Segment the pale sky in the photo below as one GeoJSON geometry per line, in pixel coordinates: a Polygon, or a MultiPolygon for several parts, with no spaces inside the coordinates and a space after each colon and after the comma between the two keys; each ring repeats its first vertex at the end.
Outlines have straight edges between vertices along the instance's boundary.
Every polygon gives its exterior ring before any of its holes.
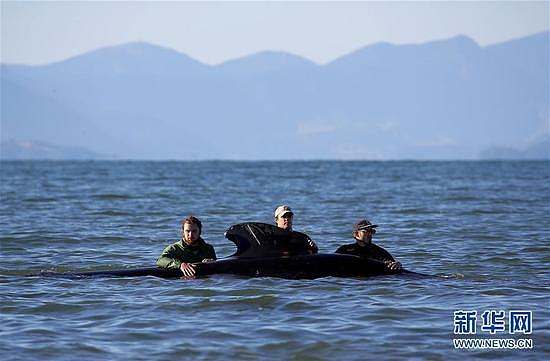
{"type": "Polygon", "coordinates": [[[550,30],[550,1],[416,1],[294,2],[256,2],[208,2],[80,1],[1,1],[1,62],[6,63],[39,64],[51,63],[103,47],[138,41],[143,41],[171,48],[207,64],[214,64],[266,50],[283,51],[302,56],[320,64],[324,64],[365,46],[382,41],[397,44],[419,43],[466,34],[483,46],[550,30]]]}

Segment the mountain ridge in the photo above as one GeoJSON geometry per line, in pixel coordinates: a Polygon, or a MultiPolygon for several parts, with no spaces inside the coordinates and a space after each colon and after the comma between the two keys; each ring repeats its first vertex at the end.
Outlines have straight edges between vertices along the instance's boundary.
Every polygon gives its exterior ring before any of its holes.
{"type": "Polygon", "coordinates": [[[535,134],[548,134],[548,45],[547,32],[482,48],[470,38],[461,36],[419,44],[397,45],[382,43],[366,46],[323,66],[287,52],[266,51],[215,65],[203,64],[182,53],[147,43],[132,43],[71,58],[52,67],[2,64],[2,88],[6,105],[2,107],[2,139],[31,139],[61,146],[87,146],[91,152],[113,154],[128,159],[223,159],[230,156],[246,159],[359,158],[395,159],[420,157],[473,159],[487,147],[526,147],[535,134]],[[65,124],[59,129],[39,135],[32,131],[32,124],[65,124]],[[85,127],[99,130],[86,138],[78,135],[85,127]],[[195,136],[183,139],[178,135],[187,133],[191,129],[195,136]],[[11,83],[24,91],[15,92],[11,83]],[[41,103],[49,106],[32,107],[41,103]]]}

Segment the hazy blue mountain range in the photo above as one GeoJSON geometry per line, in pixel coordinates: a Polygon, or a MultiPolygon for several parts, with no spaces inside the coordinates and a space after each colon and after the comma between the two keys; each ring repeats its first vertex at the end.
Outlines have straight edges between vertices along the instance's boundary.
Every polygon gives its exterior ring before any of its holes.
{"type": "Polygon", "coordinates": [[[325,65],[319,65],[301,57],[281,52],[264,52],[212,66],[204,64],[176,51],[145,43],[134,43],[101,49],[56,63],[40,66],[2,64],[1,140],[3,158],[82,158],[177,159],[388,159],[550,158],[549,112],[550,94],[549,53],[550,33],[546,32],[483,48],[465,36],[415,45],[395,45],[383,43],[365,47],[325,65]]]}

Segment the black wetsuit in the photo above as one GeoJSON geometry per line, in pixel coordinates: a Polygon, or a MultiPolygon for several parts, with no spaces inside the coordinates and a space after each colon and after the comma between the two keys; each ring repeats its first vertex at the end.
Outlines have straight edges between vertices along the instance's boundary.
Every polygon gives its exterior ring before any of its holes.
{"type": "Polygon", "coordinates": [[[364,258],[369,258],[379,260],[385,262],[394,262],[395,260],[390,253],[381,247],[375,244],[371,243],[367,244],[364,246],[360,246],[356,243],[352,243],[354,244],[349,244],[340,246],[336,251],[336,253],[355,255],[364,258]]]}

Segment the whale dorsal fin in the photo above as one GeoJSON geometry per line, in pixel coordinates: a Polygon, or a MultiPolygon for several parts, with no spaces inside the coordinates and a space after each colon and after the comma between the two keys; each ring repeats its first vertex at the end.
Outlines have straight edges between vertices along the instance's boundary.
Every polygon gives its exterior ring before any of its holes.
{"type": "Polygon", "coordinates": [[[225,237],[235,243],[237,247],[237,251],[231,256],[236,256],[244,258],[255,257],[272,257],[293,255],[308,254],[307,243],[308,236],[303,233],[285,230],[270,224],[254,222],[248,222],[231,226],[225,233],[225,237]]]}

